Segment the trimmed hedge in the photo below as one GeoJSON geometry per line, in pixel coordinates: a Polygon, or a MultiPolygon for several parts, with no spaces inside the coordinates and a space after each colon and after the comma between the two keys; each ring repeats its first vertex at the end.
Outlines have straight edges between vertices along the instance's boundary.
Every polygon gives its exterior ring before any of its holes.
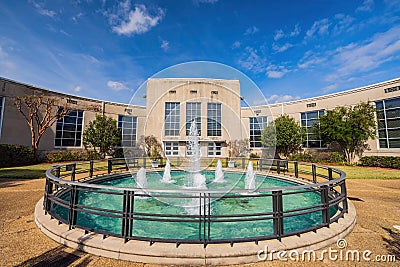
{"type": "Polygon", "coordinates": [[[35,163],[34,158],[34,152],[32,148],[31,147],[15,144],[0,144],[0,167],[11,167],[29,165],[35,163]]]}
{"type": "Polygon", "coordinates": [[[45,156],[45,161],[52,163],[56,162],[71,161],[83,161],[100,159],[100,155],[93,151],[73,150],[55,150],[48,152],[45,156]]]}
{"type": "Polygon", "coordinates": [[[398,156],[365,156],[361,158],[360,157],[359,163],[360,161],[359,165],[364,166],[376,167],[389,168],[400,169],[400,157],[398,156]]]}

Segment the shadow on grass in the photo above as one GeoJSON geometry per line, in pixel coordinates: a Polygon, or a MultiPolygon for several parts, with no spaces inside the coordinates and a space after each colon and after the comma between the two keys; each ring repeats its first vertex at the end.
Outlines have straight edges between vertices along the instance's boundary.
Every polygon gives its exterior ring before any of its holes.
{"type": "MultiPolygon", "coordinates": [[[[62,245],[59,246],[44,253],[36,257],[27,260],[16,266],[20,267],[25,266],[40,267],[55,266],[60,267],[69,266],[73,263],[78,260],[86,254],[82,252],[78,251],[74,251],[71,253],[64,251],[66,247],[62,245]]],[[[73,265],[75,266],[87,266],[91,260],[90,256],[78,264],[73,265]]]]}
{"type": "Polygon", "coordinates": [[[386,231],[389,234],[390,238],[387,238],[383,237],[383,241],[387,244],[385,244],[387,251],[388,249],[389,254],[393,255],[396,257],[396,261],[400,259],[400,232],[398,231],[393,230],[389,228],[382,227],[382,229],[386,231]]]}

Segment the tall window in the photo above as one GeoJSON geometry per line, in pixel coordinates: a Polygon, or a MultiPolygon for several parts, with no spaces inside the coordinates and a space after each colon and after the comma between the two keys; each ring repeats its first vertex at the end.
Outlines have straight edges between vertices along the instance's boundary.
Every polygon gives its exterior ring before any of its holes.
{"type": "Polygon", "coordinates": [[[179,143],[177,142],[165,142],[164,148],[164,152],[166,156],[179,156],[179,143]]]}
{"type": "Polygon", "coordinates": [[[4,104],[5,98],[4,97],[0,97],[0,138],[1,136],[2,125],[3,119],[4,108],[4,104]]]}
{"type": "Polygon", "coordinates": [[[257,147],[262,147],[261,138],[261,134],[262,130],[266,127],[268,122],[268,118],[263,116],[264,117],[253,117],[249,118],[250,120],[250,147],[254,148],[257,147]]]}
{"type": "Polygon", "coordinates": [[[207,110],[207,135],[210,136],[221,136],[221,104],[219,103],[208,103],[207,110]]]}
{"type": "Polygon", "coordinates": [[[209,157],[217,156],[221,156],[222,144],[220,143],[209,142],[208,145],[208,153],[207,153],[209,157]]]}
{"type": "Polygon", "coordinates": [[[118,115],[118,128],[120,128],[122,132],[121,146],[124,147],[135,147],[136,145],[137,129],[137,117],[133,116],[118,115]]]}
{"type": "Polygon", "coordinates": [[[319,117],[323,116],[324,114],[324,110],[315,110],[317,111],[313,111],[301,113],[301,124],[306,130],[306,139],[303,144],[303,147],[312,148],[324,148],[326,147],[324,143],[322,141],[320,135],[314,133],[314,127],[319,127],[319,117]]]}
{"type": "Polygon", "coordinates": [[[55,146],[58,147],[80,147],[82,142],[82,131],[83,115],[83,111],[79,110],[74,110],[76,111],[72,111],[61,119],[57,121],[56,125],[55,146]]]}
{"type": "Polygon", "coordinates": [[[178,102],[166,102],[165,105],[165,135],[168,136],[179,136],[180,126],[180,103],[178,102]]]}
{"type": "Polygon", "coordinates": [[[379,147],[382,148],[400,148],[400,97],[396,98],[388,99],[376,102],[377,113],[378,125],[379,147]]]}
{"type": "Polygon", "coordinates": [[[199,137],[201,134],[201,103],[195,102],[187,102],[186,105],[186,135],[189,135],[190,128],[193,120],[196,122],[196,125],[198,132],[199,137]]]}

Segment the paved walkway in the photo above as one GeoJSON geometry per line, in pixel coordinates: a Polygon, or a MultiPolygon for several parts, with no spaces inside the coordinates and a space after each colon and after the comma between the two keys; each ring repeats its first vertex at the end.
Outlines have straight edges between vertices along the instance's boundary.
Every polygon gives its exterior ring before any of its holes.
{"type": "MultiPolygon", "coordinates": [[[[35,225],[33,218],[33,211],[37,202],[43,195],[44,179],[36,180],[16,180],[0,179],[0,266],[154,266],[152,265],[120,261],[91,255],[62,246],[43,235],[35,225]]],[[[400,231],[395,229],[392,225],[400,225],[400,180],[348,180],[347,184],[349,196],[357,210],[357,224],[352,233],[346,239],[349,250],[372,251],[370,258],[374,259],[376,255],[397,255],[396,263],[383,263],[379,266],[398,266],[400,259],[400,231]]],[[[377,262],[369,263],[363,261],[359,262],[335,262],[325,259],[324,261],[315,263],[297,263],[297,266],[378,266],[377,262]]],[[[266,261],[248,266],[283,266],[289,264],[278,261],[270,262],[266,261]]],[[[331,249],[337,249],[334,244],[331,249]]]]}

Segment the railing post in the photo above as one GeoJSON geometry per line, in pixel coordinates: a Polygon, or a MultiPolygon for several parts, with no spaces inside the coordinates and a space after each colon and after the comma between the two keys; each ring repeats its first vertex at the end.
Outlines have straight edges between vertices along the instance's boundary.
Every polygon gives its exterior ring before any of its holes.
{"type": "Polygon", "coordinates": [[[262,161],[264,160],[260,158],[258,162],[259,162],[259,170],[262,171],[262,170],[263,166],[262,168],[263,164],[262,161]]]}
{"type": "Polygon", "coordinates": [[[277,160],[277,173],[280,174],[280,160],[277,160]]]}
{"type": "MultiPolygon", "coordinates": [[[[59,165],[56,169],[56,173],[55,174],[57,178],[60,178],[61,168],[59,165]]],[[[55,189],[57,192],[58,188],[58,184],[55,185],[55,189]]]]}
{"type": "Polygon", "coordinates": [[[55,174],[57,178],[60,178],[61,167],[59,165],[56,169],[56,173],[55,174]]]}
{"type": "Polygon", "coordinates": [[[328,179],[330,180],[334,179],[333,178],[332,168],[330,166],[328,169],[328,179]]]}
{"type": "Polygon", "coordinates": [[[147,158],[145,156],[143,159],[143,166],[144,164],[143,168],[146,168],[146,162],[147,158]]]}
{"type": "Polygon", "coordinates": [[[133,218],[134,198],[134,192],[130,191],[124,190],[123,195],[123,205],[122,226],[122,235],[124,239],[125,244],[126,243],[132,235],[133,218]]]}
{"type": "Polygon", "coordinates": [[[71,164],[71,181],[75,181],[76,169],[76,163],[72,163],[74,164],[71,164]]]}
{"type": "Polygon", "coordinates": [[[51,201],[49,197],[53,192],[53,184],[48,177],[47,179],[46,177],[46,182],[45,191],[44,200],[43,205],[44,203],[45,212],[46,212],[50,211],[51,207],[51,201]]]}
{"type": "Polygon", "coordinates": [[[316,180],[316,165],[314,164],[312,164],[312,173],[313,183],[314,183],[318,182],[316,180]]]}
{"type": "Polygon", "coordinates": [[[89,169],[89,177],[92,178],[93,177],[93,173],[94,161],[92,160],[91,159],[89,165],[90,163],[89,169]]]}
{"type": "Polygon", "coordinates": [[[242,166],[242,169],[245,169],[245,158],[242,158],[241,161],[242,165],[241,163],[242,166]]]}
{"type": "Polygon", "coordinates": [[[343,210],[346,214],[348,211],[347,194],[347,188],[346,190],[345,180],[343,180],[340,186],[341,186],[341,194],[345,195],[344,196],[343,203],[342,201],[343,206],[343,210]]]}
{"type": "Polygon", "coordinates": [[[79,193],[76,185],[73,185],[71,188],[70,194],[69,211],[68,220],[69,230],[70,230],[76,225],[77,215],[76,207],[78,203],[78,197],[79,193]]]}
{"type": "Polygon", "coordinates": [[[321,188],[321,201],[323,209],[322,210],[322,222],[324,226],[328,226],[328,228],[330,223],[329,204],[328,187],[327,185],[323,185],[321,188]]]}
{"type": "Polygon", "coordinates": [[[278,191],[272,191],[273,211],[273,222],[274,234],[278,239],[280,241],[282,236],[284,232],[283,215],[283,210],[282,191],[280,190],[278,191]]]}
{"type": "Polygon", "coordinates": [[[295,177],[298,178],[299,178],[299,172],[298,165],[298,161],[295,161],[294,163],[294,167],[295,177]]]}
{"type": "Polygon", "coordinates": [[[108,173],[109,175],[112,171],[112,160],[110,159],[108,159],[108,166],[107,171],[108,169],[108,173]]]}

